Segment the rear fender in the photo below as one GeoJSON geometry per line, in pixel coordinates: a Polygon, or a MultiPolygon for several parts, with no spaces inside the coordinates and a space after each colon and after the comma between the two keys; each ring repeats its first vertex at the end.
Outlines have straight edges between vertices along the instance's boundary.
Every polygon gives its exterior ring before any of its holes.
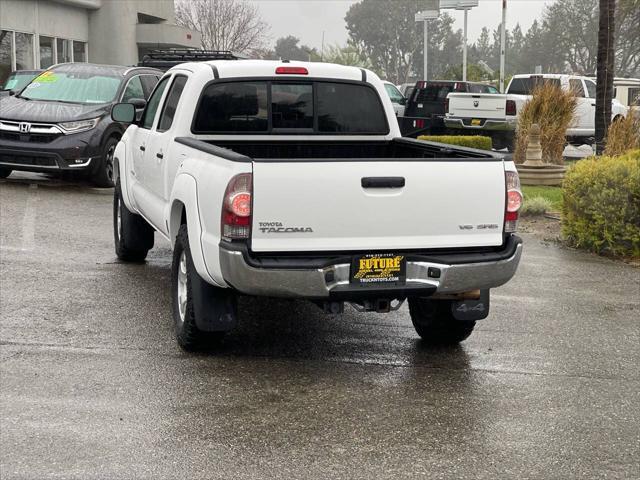
{"type": "Polygon", "coordinates": [[[195,269],[202,279],[211,284],[217,286],[224,286],[216,282],[208,270],[205,261],[201,242],[202,232],[202,227],[200,221],[198,205],[197,183],[194,177],[187,173],[182,172],[178,174],[174,182],[169,204],[169,211],[165,217],[167,219],[167,228],[172,247],[175,245],[176,237],[184,216],[186,219],[189,237],[189,245],[195,269]]]}

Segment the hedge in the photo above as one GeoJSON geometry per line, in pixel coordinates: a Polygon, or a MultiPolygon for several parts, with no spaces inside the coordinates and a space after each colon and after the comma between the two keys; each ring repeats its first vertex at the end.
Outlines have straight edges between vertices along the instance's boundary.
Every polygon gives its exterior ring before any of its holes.
{"type": "Polygon", "coordinates": [[[433,135],[427,136],[419,136],[418,139],[422,140],[442,143],[460,146],[485,150],[492,150],[492,142],[490,137],[482,136],[463,136],[443,135],[441,136],[433,135]]]}
{"type": "Polygon", "coordinates": [[[616,157],[596,157],[578,162],[567,171],[564,182],[563,223],[563,234],[571,245],[599,253],[605,253],[623,256],[640,257],[640,150],[634,150],[622,156],[616,157]]]}

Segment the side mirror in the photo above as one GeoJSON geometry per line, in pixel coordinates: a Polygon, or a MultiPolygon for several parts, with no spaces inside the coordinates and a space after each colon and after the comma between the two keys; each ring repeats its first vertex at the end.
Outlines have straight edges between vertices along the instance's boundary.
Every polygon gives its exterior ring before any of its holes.
{"type": "Polygon", "coordinates": [[[404,97],[399,101],[400,105],[406,106],[407,102],[407,98],[405,97],[404,97]]]}
{"type": "Polygon", "coordinates": [[[143,109],[145,108],[147,103],[145,99],[139,98],[131,98],[128,103],[133,104],[136,110],[143,109]]]}
{"type": "Polygon", "coordinates": [[[112,120],[122,123],[134,123],[136,120],[136,109],[133,103],[119,103],[114,105],[111,111],[111,116],[112,120]]]}
{"type": "Polygon", "coordinates": [[[13,90],[9,90],[9,96],[13,96],[17,94],[17,92],[13,90]]]}

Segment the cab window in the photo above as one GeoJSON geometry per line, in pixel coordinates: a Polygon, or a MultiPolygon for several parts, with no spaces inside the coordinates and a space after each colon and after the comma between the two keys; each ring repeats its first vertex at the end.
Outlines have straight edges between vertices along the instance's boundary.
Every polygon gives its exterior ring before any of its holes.
{"type": "Polygon", "coordinates": [[[145,109],[142,120],[142,128],[150,129],[152,127],[157,110],[161,99],[170,77],[164,77],[158,84],[156,88],[150,98],[145,109]]]}
{"type": "Polygon", "coordinates": [[[182,75],[176,75],[167,95],[166,100],[161,113],[157,129],[160,133],[170,129],[175,115],[178,103],[187,81],[187,77],[182,75]]]}

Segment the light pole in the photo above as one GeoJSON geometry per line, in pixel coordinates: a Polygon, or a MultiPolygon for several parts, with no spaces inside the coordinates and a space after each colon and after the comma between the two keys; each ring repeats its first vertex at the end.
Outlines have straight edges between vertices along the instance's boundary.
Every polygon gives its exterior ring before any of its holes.
{"type": "Polygon", "coordinates": [[[467,36],[468,14],[468,8],[464,8],[464,22],[463,45],[463,70],[462,74],[463,78],[462,77],[463,82],[467,82],[467,36]]]}
{"type": "Polygon", "coordinates": [[[416,13],[414,18],[416,22],[423,22],[423,36],[424,34],[423,53],[424,68],[423,70],[424,80],[427,81],[428,77],[428,19],[437,18],[439,14],[439,0],[429,0],[428,9],[420,12],[416,13]]]}
{"type": "Polygon", "coordinates": [[[500,37],[500,78],[499,85],[501,94],[504,93],[505,69],[506,27],[506,20],[507,0],[502,0],[502,19],[500,37]]]}
{"type": "Polygon", "coordinates": [[[478,6],[479,0],[440,0],[440,8],[445,9],[450,9],[463,10],[464,12],[463,48],[463,67],[462,71],[463,81],[467,81],[467,55],[468,23],[468,11],[472,8],[478,6]]]}

